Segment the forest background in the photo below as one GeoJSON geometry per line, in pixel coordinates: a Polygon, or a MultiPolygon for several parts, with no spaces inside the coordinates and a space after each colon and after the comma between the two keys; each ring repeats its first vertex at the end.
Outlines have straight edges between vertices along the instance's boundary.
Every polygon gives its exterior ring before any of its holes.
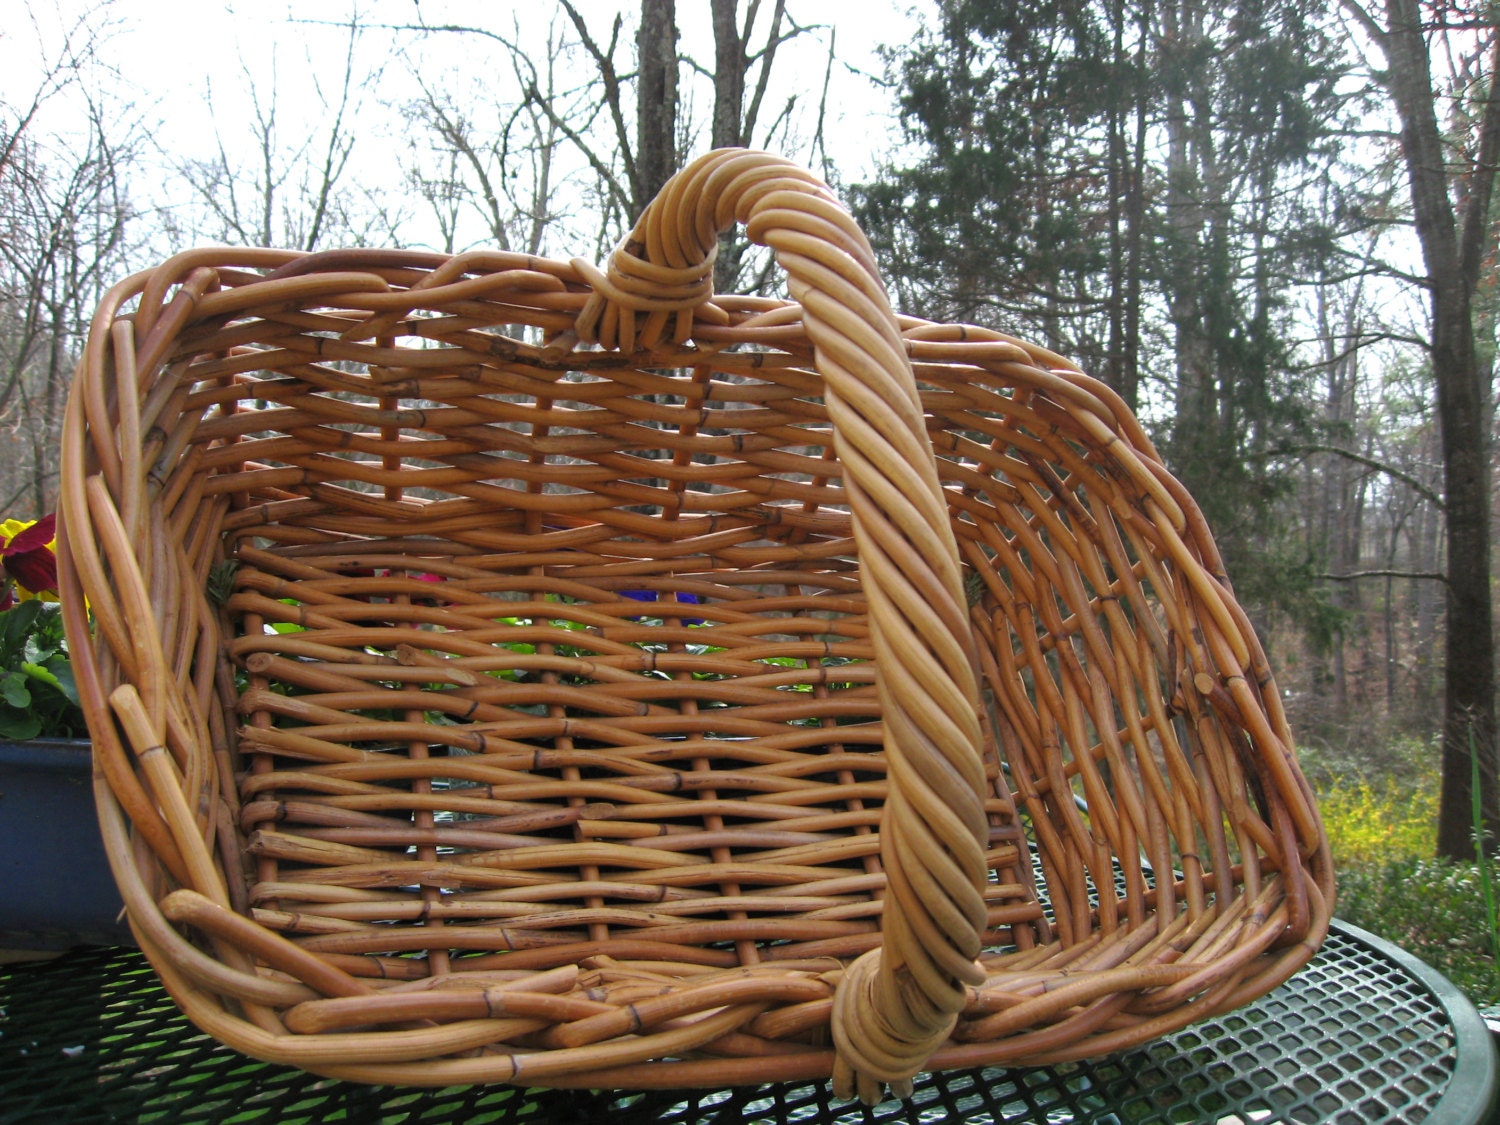
{"type": "MultiPolygon", "coordinates": [[[[60,413],[93,307],[113,282],[190,245],[221,242],[315,249],[373,244],[457,251],[480,245],[601,262],[668,174],[708,147],[749,143],[804,161],[836,187],[869,231],[898,307],[919,316],[984,324],[1040,341],[1112,385],[1140,414],[1169,464],[1203,506],[1237,590],[1262,635],[1346,874],[1343,910],[1437,959],[1479,999],[1500,1003],[1500,925],[1480,897],[1475,835],[1494,853],[1497,824],[1494,623],[1494,372],[1500,292],[1500,209],[1492,191],[1500,152],[1500,10],[1492,0],[962,0],[833,4],[801,0],[557,0],[523,5],[384,0],[349,5],[162,3],[145,10],[94,0],[6,0],[0,52],[0,516],[35,517],[54,506],[60,413]]],[[[724,291],[778,292],[769,262],[731,237],[721,248],[716,281],[724,291]]]]}

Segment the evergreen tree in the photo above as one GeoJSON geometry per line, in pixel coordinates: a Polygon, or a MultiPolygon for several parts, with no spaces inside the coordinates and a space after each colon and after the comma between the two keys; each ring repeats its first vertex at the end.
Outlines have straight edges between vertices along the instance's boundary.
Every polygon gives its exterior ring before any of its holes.
{"type": "Polygon", "coordinates": [[[1198,0],[1083,0],[1001,7],[976,0],[943,0],[935,24],[890,59],[907,140],[917,157],[858,190],[856,204],[909,310],[936,318],[973,320],[1041,339],[1105,380],[1155,422],[1169,463],[1203,505],[1246,603],[1327,624],[1311,586],[1311,561],[1280,541],[1275,504],[1292,482],[1290,459],[1279,452],[1302,443],[1314,422],[1307,405],[1306,364],[1294,351],[1292,288],[1321,274],[1336,233],[1317,214],[1343,111],[1339,46],[1325,30],[1326,11],[1290,0],[1241,0],[1215,7],[1198,0]]]}
{"type": "Polygon", "coordinates": [[[1110,267],[1108,223],[1110,200],[1109,147],[1098,125],[1136,82],[1132,66],[1119,66],[1102,12],[1087,0],[996,5],[978,0],[944,0],[937,25],[921,32],[906,52],[888,56],[901,90],[899,102],[906,137],[921,153],[908,167],[886,169],[878,182],[854,189],[854,204],[910,311],[936,319],[963,320],[1025,330],[1058,348],[1076,353],[1084,341],[1098,339],[1106,301],[1095,282],[1110,267]]]}
{"type": "Polygon", "coordinates": [[[1276,606],[1314,624],[1320,608],[1306,599],[1313,570],[1283,539],[1277,502],[1295,482],[1283,451],[1307,440],[1313,421],[1307,368],[1294,353],[1292,290],[1299,282],[1319,280],[1333,248],[1333,233],[1320,215],[1320,185],[1337,153],[1335,138],[1343,104],[1335,86],[1342,71],[1337,45],[1318,24],[1314,10],[1293,0],[1240,0],[1225,9],[1196,0],[1166,0],[1156,11],[1155,66],[1165,150],[1152,222],[1150,277],[1164,297],[1170,326],[1173,414],[1164,439],[1165,456],[1205,510],[1244,599],[1253,606],[1276,606]]]}

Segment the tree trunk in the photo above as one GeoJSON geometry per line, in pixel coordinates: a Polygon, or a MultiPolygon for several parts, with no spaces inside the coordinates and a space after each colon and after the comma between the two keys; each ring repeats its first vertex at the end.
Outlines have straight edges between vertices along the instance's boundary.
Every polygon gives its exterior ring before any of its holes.
{"type": "Polygon", "coordinates": [[[1214,492],[1214,455],[1219,433],[1219,389],[1208,320],[1211,302],[1204,299],[1213,223],[1209,202],[1212,188],[1207,175],[1210,124],[1203,100],[1204,78],[1194,59],[1204,48],[1203,11],[1197,0],[1175,0],[1162,6],[1162,40],[1171,46],[1163,49],[1162,66],[1178,67],[1183,77],[1167,103],[1166,222],[1169,234],[1168,311],[1173,328],[1176,380],[1172,444],[1173,467],[1188,488],[1200,500],[1214,492]]]}
{"type": "MultiPolygon", "coordinates": [[[[745,78],[748,67],[746,48],[750,27],[740,30],[737,15],[737,0],[712,0],[712,24],[715,43],[714,100],[711,139],[712,148],[743,146],[749,142],[744,127],[745,78]]],[[[715,288],[717,292],[729,292],[735,287],[745,246],[736,226],[720,233],[718,257],[715,262],[715,288]]]]}
{"type": "MultiPolygon", "coordinates": [[[[1133,81],[1129,103],[1113,106],[1108,113],[1109,239],[1109,349],[1103,375],[1106,382],[1118,392],[1131,410],[1138,410],[1141,315],[1142,232],[1144,224],[1144,172],[1147,114],[1143,90],[1133,81]]],[[[1144,74],[1146,45],[1150,40],[1150,5],[1142,5],[1136,12],[1138,39],[1133,60],[1126,53],[1124,32],[1127,16],[1122,0],[1112,0],[1113,62],[1122,72],[1133,61],[1138,71],[1144,74]]]]}
{"type": "Polygon", "coordinates": [[[1500,814],[1496,788],[1495,660],[1490,583],[1489,482],[1484,381],[1476,348],[1472,305],[1495,170],[1493,137],[1500,126],[1500,97],[1492,65],[1490,93],[1481,130],[1480,157],[1468,171],[1463,228],[1459,229],[1445,165],[1446,155],[1438,125],[1428,51],[1417,0],[1387,0],[1388,30],[1382,41],[1388,65],[1385,79],[1401,122],[1401,145],[1410,180],[1415,226],[1422,250],[1431,300],[1432,330],[1431,352],[1440,427],[1448,540],[1447,623],[1441,790],[1437,852],[1442,857],[1473,860],[1471,752],[1480,756],[1482,805],[1492,846],[1500,814]]]}
{"type": "Polygon", "coordinates": [[[633,186],[635,220],[677,168],[676,118],[678,99],[677,27],[675,17],[675,0],[642,0],[640,24],[637,37],[638,52],[636,182],[633,186]]]}
{"type": "MultiPolygon", "coordinates": [[[[1438,677],[1437,641],[1446,587],[1433,582],[1412,582],[1416,624],[1413,645],[1413,677],[1412,712],[1406,724],[1427,737],[1439,726],[1436,717],[1440,708],[1435,690],[1438,677]]],[[[1414,561],[1413,569],[1419,572],[1436,573],[1445,556],[1445,531],[1441,511],[1432,505],[1425,505],[1419,510],[1415,533],[1411,537],[1409,550],[1414,561]]],[[[1438,459],[1434,449],[1431,455],[1432,462],[1438,459]]]]}
{"type": "Polygon", "coordinates": [[[743,134],[743,107],[747,69],[746,40],[749,28],[742,35],[737,22],[737,0],[712,0],[712,21],[715,45],[714,91],[715,95],[711,138],[712,148],[743,146],[749,141],[743,134]]]}

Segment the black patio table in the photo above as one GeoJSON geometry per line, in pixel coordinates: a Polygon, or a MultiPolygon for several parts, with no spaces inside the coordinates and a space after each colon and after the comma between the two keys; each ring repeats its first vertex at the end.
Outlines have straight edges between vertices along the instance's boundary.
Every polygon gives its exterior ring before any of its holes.
{"type": "Polygon", "coordinates": [[[181,1016],[138,951],[121,948],[80,949],[53,961],[0,968],[0,1123],[169,1122],[293,1125],[325,1122],[532,1125],[610,1121],[613,1125],[784,1125],[916,1125],[920,1122],[1270,1125],[1277,1123],[1452,1125],[1487,1122],[1496,1108],[1497,1060],[1488,1030],[1470,1002],[1432,968],[1367,932],[1337,922],[1323,950],[1303,971],[1259,1002],[1137,1048],[1090,1061],[1046,1067],[981,1069],[920,1076],[912,1099],[869,1108],[833,1099],[827,1084],[796,1083],[716,1091],[634,1092],[553,1091],[481,1086],[423,1089],[360,1086],[248,1059],[202,1035],[181,1016]]]}

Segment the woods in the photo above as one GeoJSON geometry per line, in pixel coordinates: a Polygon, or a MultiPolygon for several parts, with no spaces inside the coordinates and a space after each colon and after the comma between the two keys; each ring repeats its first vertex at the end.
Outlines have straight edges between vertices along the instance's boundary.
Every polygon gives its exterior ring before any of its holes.
{"type": "Polygon", "coordinates": [[[1496,241],[1492,191],[1500,152],[1500,35],[1493,23],[1486,29],[1481,12],[1441,11],[1437,34],[1448,41],[1477,31],[1479,43],[1456,43],[1470,99],[1454,96],[1449,137],[1441,132],[1431,71],[1428,24],[1416,0],[1388,0],[1383,20],[1348,0],[1348,8],[1379,46],[1387,65],[1380,77],[1399,118],[1401,151],[1409,183],[1413,224],[1421,248],[1430,302],[1430,342],[1428,349],[1439,414],[1447,537],[1448,632],[1444,666],[1443,789],[1439,823],[1438,853],[1456,858],[1468,851],[1464,818],[1471,801],[1464,771],[1470,754],[1480,755],[1492,768],[1481,771],[1488,832],[1493,837],[1497,824],[1495,762],[1496,734],[1489,449],[1494,351],[1494,311],[1483,308],[1486,297],[1493,303],[1496,241]],[[1453,16],[1464,21],[1456,28],[1447,23],[1453,16]],[[1487,319],[1488,340],[1478,336],[1487,319]]]}
{"type": "MultiPolygon", "coordinates": [[[[670,173],[708,147],[747,143],[801,160],[837,186],[870,235],[897,306],[920,316],[974,322],[1040,341],[1107,381],[1142,417],[1154,442],[1203,507],[1236,590],[1266,642],[1300,740],[1354,769],[1392,738],[1425,739],[1443,772],[1438,852],[1472,860],[1470,774],[1477,754],[1488,830],[1497,829],[1494,621],[1494,383],[1500,214],[1493,187],[1500,146],[1500,32],[1493,7],[1467,1],[1077,0],[1006,5],[948,0],[920,5],[913,36],[890,42],[874,67],[841,44],[840,16],[805,0],[647,0],[607,7],[560,1],[520,14],[384,4],[287,25],[275,66],[225,61],[202,94],[214,126],[172,146],[111,68],[128,15],[105,3],[54,15],[38,6],[2,35],[41,61],[36,82],[0,94],[0,397],[3,515],[36,516],[55,502],[55,429],[89,314],[106,285],[175,251],[205,242],[266,243],[308,249],[378,244],[460,251],[479,246],[602,260],[670,173]],[[852,141],[837,115],[890,102],[852,141]]],[[[726,238],[715,271],[720,290],[754,292],[778,284],[762,260],[726,238]]]]}

